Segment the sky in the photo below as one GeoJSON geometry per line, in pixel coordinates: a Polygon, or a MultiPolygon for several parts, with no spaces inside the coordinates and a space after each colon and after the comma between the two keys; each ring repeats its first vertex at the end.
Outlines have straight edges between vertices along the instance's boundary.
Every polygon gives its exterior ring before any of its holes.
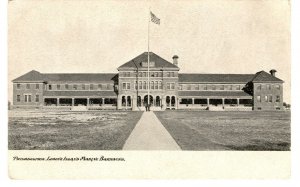
{"type": "Polygon", "coordinates": [[[46,0],[40,1],[9,1],[8,6],[8,61],[9,101],[12,97],[12,80],[34,69],[42,73],[100,73],[117,72],[117,67],[146,51],[148,44],[148,31],[149,9],[162,21],[160,25],[150,23],[150,50],[171,62],[174,54],[179,56],[180,73],[239,73],[253,74],[262,70],[269,72],[272,68],[277,70],[276,76],[285,81],[284,86],[284,101],[290,103],[290,73],[291,69],[290,62],[290,3],[286,0],[261,1],[257,0],[238,0],[166,1],[98,1],[92,0],[84,1],[79,0],[71,1],[46,0]]]}

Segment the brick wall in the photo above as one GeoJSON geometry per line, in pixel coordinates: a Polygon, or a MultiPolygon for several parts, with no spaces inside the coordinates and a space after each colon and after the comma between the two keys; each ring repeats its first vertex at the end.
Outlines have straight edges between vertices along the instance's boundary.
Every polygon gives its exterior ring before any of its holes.
{"type": "Polygon", "coordinates": [[[254,91],[253,97],[254,103],[254,110],[283,110],[283,84],[281,83],[254,83],[253,87],[254,91]],[[276,101],[278,96],[279,96],[279,102],[276,101]],[[259,102],[259,98],[260,96],[260,100],[259,102]]]}
{"type": "Polygon", "coordinates": [[[36,83],[31,82],[29,83],[14,83],[13,86],[13,105],[16,106],[29,106],[27,107],[34,106],[39,106],[43,105],[43,97],[44,85],[45,84],[36,82],[36,83]],[[38,100],[36,100],[36,97],[38,97],[38,100]],[[19,101],[18,99],[19,96],[19,101]]]}

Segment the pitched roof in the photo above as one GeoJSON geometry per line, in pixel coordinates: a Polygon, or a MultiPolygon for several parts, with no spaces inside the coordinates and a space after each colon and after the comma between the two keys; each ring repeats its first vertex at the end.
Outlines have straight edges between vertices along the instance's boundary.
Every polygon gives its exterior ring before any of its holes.
{"type": "MultiPolygon", "coordinates": [[[[142,66],[142,62],[147,62],[148,60],[148,52],[145,52],[124,64],[119,67],[118,69],[127,68],[143,68],[142,66]]],[[[152,52],[149,52],[149,56],[150,62],[155,62],[155,68],[172,68],[179,69],[178,66],[177,66],[166,60],[162,58],[156,54],[152,52]]]]}
{"type": "Polygon", "coordinates": [[[252,80],[252,82],[283,82],[282,80],[264,71],[259,71],[261,72],[257,72],[254,76],[252,80]]]}
{"type": "Polygon", "coordinates": [[[116,80],[118,76],[118,74],[114,73],[48,73],[44,74],[34,70],[31,71],[13,80],[13,82],[27,82],[25,81],[32,82],[36,82],[55,81],[74,81],[74,82],[78,81],[83,82],[85,81],[108,82],[116,80]]]}
{"type": "Polygon", "coordinates": [[[117,94],[113,91],[45,91],[44,94],[44,96],[76,96],[90,96],[99,97],[106,96],[117,97],[117,94]]]}
{"type": "Polygon", "coordinates": [[[178,91],[178,95],[181,96],[222,96],[227,97],[225,96],[230,96],[235,97],[233,96],[244,97],[252,97],[252,96],[245,92],[241,91],[178,91]]]}
{"type": "Polygon", "coordinates": [[[44,81],[44,77],[40,72],[33,70],[13,80],[13,82],[17,82],[26,81],[30,82],[33,81],[38,82],[42,82],[44,81]]]}
{"type": "Polygon", "coordinates": [[[46,81],[111,81],[118,77],[116,73],[71,73],[69,74],[43,74],[45,78],[46,81]]]}
{"type": "Polygon", "coordinates": [[[246,83],[252,80],[254,76],[254,74],[186,74],[188,73],[184,74],[180,73],[179,76],[179,82],[184,82],[188,83],[193,82],[204,82],[208,83],[212,82],[223,83],[246,83]]]}

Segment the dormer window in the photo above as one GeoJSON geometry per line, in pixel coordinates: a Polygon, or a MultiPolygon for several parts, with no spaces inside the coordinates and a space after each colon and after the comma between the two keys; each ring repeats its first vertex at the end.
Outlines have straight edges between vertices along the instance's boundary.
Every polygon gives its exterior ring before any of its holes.
{"type": "MultiPolygon", "coordinates": [[[[141,65],[143,67],[148,67],[148,62],[142,62],[141,65]]],[[[149,62],[149,67],[155,67],[155,62],[149,62]]]]}

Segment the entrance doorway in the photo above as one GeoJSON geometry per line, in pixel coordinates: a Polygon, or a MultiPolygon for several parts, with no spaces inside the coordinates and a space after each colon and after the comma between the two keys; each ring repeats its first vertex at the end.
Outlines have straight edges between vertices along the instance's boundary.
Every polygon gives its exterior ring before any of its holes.
{"type": "MultiPolygon", "coordinates": [[[[144,104],[145,106],[148,101],[148,95],[145,95],[144,98],[144,104]]],[[[152,107],[153,105],[153,97],[154,96],[150,95],[150,103],[152,107]]]]}

